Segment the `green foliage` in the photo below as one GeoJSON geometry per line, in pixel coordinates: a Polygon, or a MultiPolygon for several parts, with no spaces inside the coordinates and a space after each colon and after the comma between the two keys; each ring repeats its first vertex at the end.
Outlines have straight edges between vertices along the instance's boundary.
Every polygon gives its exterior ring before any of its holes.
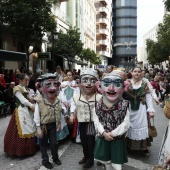
{"type": "Polygon", "coordinates": [[[153,64],[158,64],[164,61],[168,58],[168,53],[165,47],[163,46],[162,45],[160,42],[155,42],[152,40],[148,39],[146,40],[146,44],[147,48],[146,49],[148,57],[147,58],[150,64],[155,65],[153,64]]]}
{"type": "Polygon", "coordinates": [[[148,39],[146,43],[147,47],[146,49],[147,51],[148,57],[148,61],[152,64],[159,64],[159,63],[169,59],[170,53],[170,20],[170,15],[165,15],[163,21],[163,23],[161,23],[158,25],[157,34],[157,42],[155,42],[152,40],[148,39]]]}
{"type": "Polygon", "coordinates": [[[163,0],[164,4],[165,7],[167,11],[170,11],[170,0],[163,0]]]}
{"type": "Polygon", "coordinates": [[[97,65],[101,64],[101,60],[102,61],[100,56],[96,55],[96,53],[92,50],[88,48],[87,49],[83,49],[80,55],[81,60],[83,60],[83,59],[93,64],[97,65]]]}
{"type": "Polygon", "coordinates": [[[0,21],[4,24],[7,25],[10,30],[11,31],[13,36],[16,40],[24,45],[27,51],[29,47],[32,43],[33,44],[41,43],[44,32],[48,31],[49,30],[54,30],[56,26],[56,23],[54,17],[51,12],[52,3],[45,0],[30,0],[32,1],[24,0],[4,0],[0,2],[0,15],[2,20],[0,21]]]}
{"type": "Polygon", "coordinates": [[[53,56],[57,58],[57,54],[62,55],[66,57],[74,58],[76,55],[79,56],[83,48],[83,44],[80,39],[80,33],[78,28],[76,27],[72,28],[71,26],[67,31],[67,33],[66,34],[61,31],[58,33],[58,37],[57,39],[54,43],[55,49],[54,49],[56,56],[53,56]]]}

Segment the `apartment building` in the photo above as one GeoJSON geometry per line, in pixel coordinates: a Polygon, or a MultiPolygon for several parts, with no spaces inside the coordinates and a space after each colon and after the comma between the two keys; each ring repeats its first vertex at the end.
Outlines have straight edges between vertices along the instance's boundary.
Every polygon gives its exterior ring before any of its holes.
{"type": "Polygon", "coordinates": [[[111,55],[112,50],[111,39],[112,31],[111,22],[112,24],[111,18],[111,14],[112,10],[111,5],[112,1],[108,0],[95,0],[96,16],[96,53],[102,56],[102,64],[103,66],[107,66],[108,64],[108,58],[112,57],[112,53],[111,55]]]}

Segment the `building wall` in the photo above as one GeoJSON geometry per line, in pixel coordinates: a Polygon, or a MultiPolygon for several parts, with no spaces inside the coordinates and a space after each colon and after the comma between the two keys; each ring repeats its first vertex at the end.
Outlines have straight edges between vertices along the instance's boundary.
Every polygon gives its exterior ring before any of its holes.
{"type": "Polygon", "coordinates": [[[111,27],[112,23],[111,16],[112,11],[111,4],[112,6],[112,1],[106,0],[95,0],[96,16],[96,51],[101,57],[102,55],[102,64],[105,68],[108,64],[108,58],[112,56],[111,54],[112,52],[111,44],[112,40],[111,39],[112,31],[111,27]]]}

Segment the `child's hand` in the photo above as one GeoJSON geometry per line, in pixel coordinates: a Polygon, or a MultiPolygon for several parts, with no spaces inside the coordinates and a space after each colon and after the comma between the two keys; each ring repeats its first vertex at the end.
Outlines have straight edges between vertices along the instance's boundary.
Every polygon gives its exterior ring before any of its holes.
{"type": "Polygon", "coordinates": [[[74,113],[71,113],[70,119],[70,123],[74,123],[75,120],[74,113]]]}
{"type": "Polygon", "coordinates": [[[108,132],[104,132],[103,135],[105,139],[105,140],[110,141],[114,140],[113,136],[112,136],[111,132],[107,133],[108,132]]]}
{"type": "Polygon", "coordinates": [[[40,126],[39,128],[38,126],[37,131],[38,138],[43,138],[43,133],[40,126]]]}
{"type": "Polygon", "coordinates": [[[60,122],[57,126],[57,131],[60,131],[61,129],[61,124],[60,122]]]}

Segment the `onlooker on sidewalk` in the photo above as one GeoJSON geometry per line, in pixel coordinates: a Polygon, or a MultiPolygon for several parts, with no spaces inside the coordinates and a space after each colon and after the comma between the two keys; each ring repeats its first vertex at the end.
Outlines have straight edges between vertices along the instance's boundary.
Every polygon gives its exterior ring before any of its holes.
{"type": "Polygon", "coordinates": [[[4,92],[4,100],[7,104],[8,102],[10,106],[10,109],[11,115],[14,111],[16,106],[15,103],[16,101],[13,93],[13,89],[15,86],[15,82],[11,82],[9,88],[7,88],[4,92]]]}

